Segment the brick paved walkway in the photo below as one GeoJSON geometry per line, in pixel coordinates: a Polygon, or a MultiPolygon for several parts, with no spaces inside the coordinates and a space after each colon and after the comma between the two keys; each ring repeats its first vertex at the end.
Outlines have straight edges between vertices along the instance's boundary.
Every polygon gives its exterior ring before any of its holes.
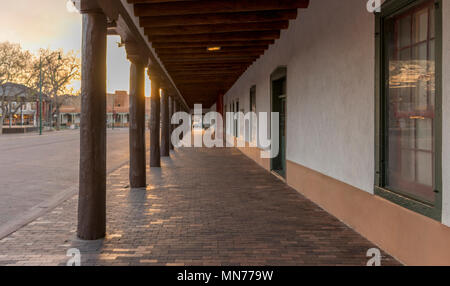
{"type": "MultiPolygon", "coordinates": [[[[75,237],[77,200],[76,196],[66,201],[52,211],[0,241],[0,265],[66,265],[66,251],[71,248],[80,248],[82,265],[365,265],[367,259],[364,254],[374,245],[312,203],[236,150],[230,149],[181,149],[172,154],[172,159],[164,159],[162,169],[153,169],[148,172],[148,179],[151,183],[146,190],[128,190],[128,166],[118,169],[109,176],[107,200],[108,220],[106,239],[92,242],[80,241],[75,237]]],[[[382,265],[398,264],[390,256],[383,254],[382,265]]]]}

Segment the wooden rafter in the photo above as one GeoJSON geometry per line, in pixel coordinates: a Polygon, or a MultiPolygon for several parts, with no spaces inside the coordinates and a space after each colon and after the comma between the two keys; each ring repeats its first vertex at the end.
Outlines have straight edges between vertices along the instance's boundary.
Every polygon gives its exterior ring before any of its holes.
{"type": "Polygon", "coordinates": [[[307,8],[310,0],[279,0],[275,1],[271,0],[216,0],[194,1],[185,1],[154,3],[154,1],[150,1],[144,0],[136,1],[130,0],[135,3],[135,16],[157,16],[180,15],[215,13],[230,13],[243,12],[260,11],[281,10],[303,8],[307,8]]]}
{"type": "Polygon", "coordinates": [[[142,17],[140,19],[140,25],[145,28],[171,27],[174,26],[197,25],[206,25],[229,24],[237,24],[261,22],[281,21],[295,19],[297,16],[297,9],[292,9],[290,10],[268,11],[242,12],[233,13],[231,18],[229,13],[193,14],[195,15],[181,15],[176,17],[170,16],[164,16],[142,17]]]}
{"type": "Polygon", "coordinates": [[[134,6],[134,14],[139,17],[139,23],[166,69],[171,76],[178,88],[191,105],[198,102],[207,105],[212,104],[218,95],[227,91],[247,68],[265,52],[280,36],[280,31],[289,27],[289,20],[295,19],[299,8],[308,8],[309,0],[164,0],[126,0],[134,6]]]}

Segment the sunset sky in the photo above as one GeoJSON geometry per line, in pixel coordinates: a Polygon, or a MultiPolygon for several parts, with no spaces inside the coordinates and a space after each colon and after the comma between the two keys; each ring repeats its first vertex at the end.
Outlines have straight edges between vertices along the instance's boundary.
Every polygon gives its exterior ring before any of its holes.
{"type": "MultiPolygon", "coordinates": [[[[77,52],[81,56],[81,15],[75,11],[68,9],[67,0],[15,0],[13,1],[2,1],[2,9],[0,9],[0,42],[7,41],[21,44],[22,48],[35,52],[40,48],[62,49],[66,52],[73,50],[77,52]]],[[[129,90],[129,68],[130,64],[126,58],[125,49],[117,47],[117,42],[120,42],[120,37],[116,36],[108,36],[108,79],[107,86],[108,92],[112,93],[116,90],[129,90]]],[[[150,90],[150,83],[147,77],[146,86],[146,94],[148,97],[150,90]]],[[[73,85],[79,88],[79,82],[75,82],[73,85]]]]}

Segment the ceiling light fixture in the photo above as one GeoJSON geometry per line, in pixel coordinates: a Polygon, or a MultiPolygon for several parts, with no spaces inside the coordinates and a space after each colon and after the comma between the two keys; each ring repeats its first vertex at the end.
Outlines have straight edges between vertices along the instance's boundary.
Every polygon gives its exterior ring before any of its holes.
{"type": "Polygon", "coordinates": [[[211,46],[206,48],[208,49],[206,50],[211,51],[220,51],[221,49],[221,47],[219,46],[211,46]]]}

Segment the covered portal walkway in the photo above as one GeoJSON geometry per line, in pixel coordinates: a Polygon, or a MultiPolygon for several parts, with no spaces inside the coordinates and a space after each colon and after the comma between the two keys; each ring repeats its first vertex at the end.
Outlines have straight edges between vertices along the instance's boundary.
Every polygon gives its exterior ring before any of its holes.
{"type": "MultiPolygon", "coordinates": [[[[81,265],[365,265],[369,259],[366,255],[367,250],[375,246],[351,229],[321,209],[237,150],[221,148],[211,149],[190,148],[173,150],[170,157],[162,158],[161,168],[147,169],[147,188],[129,189],[129,165],[124,166],[111,174],[107,180],[107,235],[105,239],[92,241],[79,240],[76,236],[77,222],[77,196],[71,198],[49,213],[0,241],[0,265],[65,265],[69,259],[66,255],[68,249],[77,248],[81,251],[81,265]]],[[[389,256],[382,254],[382,265],[399,264],[389,256]]]]}

